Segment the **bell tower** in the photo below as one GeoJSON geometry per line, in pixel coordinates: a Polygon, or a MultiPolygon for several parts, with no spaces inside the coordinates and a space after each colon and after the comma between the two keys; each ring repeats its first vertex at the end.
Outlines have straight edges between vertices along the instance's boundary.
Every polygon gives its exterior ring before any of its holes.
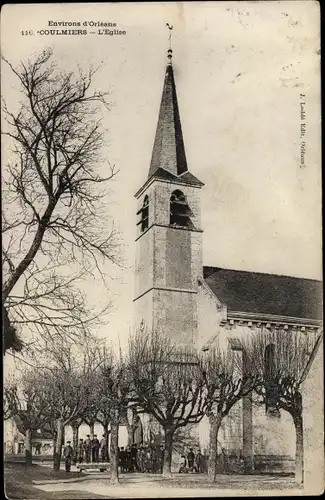
{"type": "Polygon", "coordinates": [[[188,171],[176,91],[172,61],[172,52],[171,47],[168,51],[168,57],[157,127],[147,181],[134,196],[138,199],[137,218],[135,295],[136,329],[142,322],[149,330],[164,332],[180,345],[195,346],[197,337],[197,306],[198,280],[202,273],[202,235],[200,209],[200,190],[204,184],[188,171]]]}

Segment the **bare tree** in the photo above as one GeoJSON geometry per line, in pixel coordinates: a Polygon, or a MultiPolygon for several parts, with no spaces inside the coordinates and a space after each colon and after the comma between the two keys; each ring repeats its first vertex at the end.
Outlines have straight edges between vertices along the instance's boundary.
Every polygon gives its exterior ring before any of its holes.
{"type": "Polygon", "coordinates": [[[92,392],[95,381],[95,373],[102,361],[99,355],[99,350],[97,345],[86,344],[82,352],[77,352],[71,343],[65,342],[47,346],[46,356],[47,362],[47,366],[39,370],[42,375],[42,397],[46,404],[46,416],[56,422],[56,446],[54,454],[54,461],[53,466],[55,470],[59,470],[61,457],[63,433],[64,429],[68,424],[75,425],[81,421],[86,413],[88,407],[92,402],[92,392]]]}
{"type": "Polygon", "coordinates": [[[42,428],[48,423],[49,419],[46,415],[46,406],[41,389],[42,385],[42,379],[40,374],[31,369],[24,369],[18,378],[7,380],[4,389],[4,399],[5,417],[13,419],[19,429],[25,436],[24,444],[26,464],[28,466],[32,466],[32,433],[42,428]]]}
{"type": "Polygon", "coordinates": [[[271,331],[262,327],[253,335],[242,344],[246,354],[246,368],[252,374],[256,374],[260,381],[255,388],[256,393],[261,397],[261,401],[266,407],[266,411],[275,412],[282,410],[289,412],[293,420],[296,436],[295,478],[298,483],[303,483],[303,423],[301,386],[303,375],[316,343],[317,339],[317,334],[297,332],[280,328],[271,331]]]}
{"type": "Polygon", "coordinates": [[[97,383],[101,393],[101,398],[99,401],[100,408],[99,415],[104,416],[105,422],[109,419],[111,429],[110,438],[111,436],[110,445],[110,483],[115,484],[119,482],[118,459],[118,440],[121,417],[129,403],[131,395],[131,389],[129,375],[126,363],[122,356],[121,352],[118,358],[112,350],[104,349],[100,357],[105,361],[99,367],[97,374],[97,383]]]}
{"type": "Polygon", "coordinates": [[[207,354],[203,356],[201,363],[205,381],[206,389],[206,402],[205,412],[209,420],[210,428],[208,471],[209,478],[212,482],[215,481],[217,472],[217,451],[218,435],[223,419],[228,416],[234,405],[244,397],[250,394],[255,387],[258,381],[257,375],[243,370],[243,364],[239,362],[238,353],[228,346],[223,350],[219,347],[209,350],[207,354]]]}
{"type": "Polygon", "coordinates": [[[3,108],[5,125],[3,132],[8,139],[8,163],[4,170],[2,223],[3,235],[2,257],[4,276],[2,291],[3,300],[12,325],[27,326],[46,338],[53,333],[58,333],[64,337],[84,331],[101,312],[93,314],[88,308],[85,294],[81,292],[80,284],[87,274],[99,272],[103,278],[102,265],[105,261],[118,262],[116,232],[108,215],[106,183],[115,176],[116,170],[109,163],[105,170],[104,148],[105,136],[100,117],[100,106],[108,108],[107,93],[91,88],[96,69],[77,73],[61,71],[55,63],[50,49],[46,49],[33,59],[14,67],[9,61],[5,61],[19,82],[22,99],[18,111],[11,111],[4,102],[3,108]]]}
{"type": "Polygon", "coordinates": [[[135,400],[139,411],[145,412],[153,416],[164,430],[165,446],[165,452],[163,472],[167,476],[171,474],[173,440],[176,430],[192,423],[198,423],[204,416],[206,400],[205,384],[199,362],[193,352],[177,348],[167,337],[154,333],[146,332],[142,329],[129,339],[129,363],[130,377],[135,393],[135,400]]]}

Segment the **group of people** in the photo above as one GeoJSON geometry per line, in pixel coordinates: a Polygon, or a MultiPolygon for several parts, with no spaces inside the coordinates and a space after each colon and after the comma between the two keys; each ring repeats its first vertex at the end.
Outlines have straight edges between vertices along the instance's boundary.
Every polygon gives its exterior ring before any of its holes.
{"type": "MultiPolygon", "coordinates": [[[[133,444],[130,446],[118,448],[118,465],[121,472],[134,472],[163,473],[164,453],[164,445],[141,445],[133,444]]],[[[68,473],[70,471],[72,462],[87,463],[105,462],[109,461],[107,442],[105,434],[99,442],[96,434],[92,438],[88,434],[85,440],[80,439],[76,450],[73,449],[69,440],[63,450],[65,462],[65,468],[68,473]]],[[[179,467],[179,473],[184,473],[193,472],[200,473],[205,472],[205,462],[204,457],[199,450],[196,455],[191,447],[188,453],[181,455],[179,467]]]]}
{"type": "Polygon", "coordinates": [[[71,441],[67,441],[66,445],[64,448],[63,453],[65,461],[65,467],[67,472],[70,471],[72,462],[78,463],[82,463],[84,462],[88,463],[105,462],[109,461],[107,442],[106,436],[104,434],[100,442],[98,439],[96,433],[92,438],[88,434],[85,440],[80,438],[78,444],[75,450],[71,445],[71,441]]]}
{"type": "Polygon", "coordinates": [[[138,445],[134,444],[130,446],[118,448],[118,462],[121,472],[139,472],[162,473],[163,469],[164,455],[164,446],[155,445],[138,445]]]}
{"type": "Polygon", "coordinates": [[[109,460],[108,453],[107,439],[104,433],[102,437],[101,441],[99,441],[96,434],[92,438],[88,434],[85,440],[80,439],[78,444],[76,456],[76,461],[80,463],[84,462],[88,463],[105,462],[109,460]]]}
{"type": "Polygon", "coordinates": [[[188,473],[190,472],[201,473],[205,472],[205,457],[201,454],[200,449],[195,456],[192,448],[190,448],[187,456],[184,454],[180,456],[180,462],[179,473],[188,473]]]}

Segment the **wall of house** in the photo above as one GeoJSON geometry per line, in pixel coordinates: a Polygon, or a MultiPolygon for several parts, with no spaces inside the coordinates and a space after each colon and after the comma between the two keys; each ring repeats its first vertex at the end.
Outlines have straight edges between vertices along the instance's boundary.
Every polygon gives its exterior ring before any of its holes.
{"type": "Polygon", "coordinates": [[[323,343],[321,343],[306,379],[302,385],[303,420],[304,442],[304,486],[305,492],[315,495],[320,495],[324,490],[324,388],[324,373],[323,368],[324,364],[323,355],[323,343]]]}
{"type": "MultiPolygon", "coordinates": [[[[4,454],[23,454],[24,435],[19,432],[15,423],[11,420],[6,420],[4,423],[4,454]]],[[[53,439],[42,437],[38,438],[36,433],[32,440],[32,452],[35,456],[36,448],[36,443],[41,443],[41,454],[51,456],[53,455],[53,439]]],[[[128,442],[128,434],[126,425],[121,425],[119,429],[119,446],[127,446],[128,442]]],[[[81,424],[78,433],[78,439],[86,439],[87,435],[92,433],[90,427],[86,424],[81,424]]],[[[73,442],[73,433],[71,425],[66,425],[64,433],[64,442],[70,441],[73,442]]],[[[98,422],[94,424],[94,434],[97,434],[98,439],[101,440],[103,433],[103,426],[98,422]]]]}
{"type": "Polygon", "coordinates": [[[226,318],[227,311],[225,306],[218,302],[212,292],[207,285],[205,287],[202,280],[201,282],[197,296],[198,306],[198,339],[197,346],[200,351],[211,339],[215,339],[215,342],[220,341],[226,341],[224,336],[220,337],[220,332],[222,328],[221,324],[222,320],[226,318]]]}
{"type": "MultiPolygon", "coordinates": [[[[236,403],[226,418],[219,436],[220,448],[225,448],[228,454],[246,455],[252,453],[257,456],[287,457],[282,460],[289,462],[285,469],[290,473],[293,469],[293,459],[295,455],[295,432],[291,416],[282,410],[280,418],[272,417],[266,414],[264,405],[259,404],[257,395],[250,399],[246,398],[236,403]]],[[[214,338],[215,345],[222,347],[227,346],[229,341],[246,338],[254,332],[254,327],[249,327],[246,323],[230,325],[229,323],[223,324],[227,314],[226,307],[219,303],[215,296],[210,292],[208,287],[201,286],[198,298],[198,316],[199,320],[198,335],[200,347],[206,345],[208,341],[214,338]]],[[[206,419],[201,425],[200,437],[203,448],[205,447],[210,425],[206,419]]],[[[236,352],[236,356],[242,356],[236,352]]]]}

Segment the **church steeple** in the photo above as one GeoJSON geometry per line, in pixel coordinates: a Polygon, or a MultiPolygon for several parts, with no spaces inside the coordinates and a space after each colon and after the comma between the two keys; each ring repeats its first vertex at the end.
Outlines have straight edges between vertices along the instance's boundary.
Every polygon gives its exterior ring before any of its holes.
{"type": "Polygon", "coordinates": [[[158,121],[153,149],[148,178],[152,177],[161,168],[176,176],[183,174],[188,170],[184,144],[181,124],[172,63],[172,48],[168,48],[168,58],[158,121]]]}
{"type": "Polygon", "coordinates": [[[136,327],[144,322],[150,330],[169,334],[179,345],[194,346],[198,334],[197,323],[197,304],[198,280],[202,273],[202,235],[200,211],[200,190],[203,185],[188,169],[181,126],[172,61],[172,50],[170,46],[167,55],[168,59],[157,127],[148,179],[135,195],[137,199],[137,225],[136,246],[135,291],[136,327]]]}

